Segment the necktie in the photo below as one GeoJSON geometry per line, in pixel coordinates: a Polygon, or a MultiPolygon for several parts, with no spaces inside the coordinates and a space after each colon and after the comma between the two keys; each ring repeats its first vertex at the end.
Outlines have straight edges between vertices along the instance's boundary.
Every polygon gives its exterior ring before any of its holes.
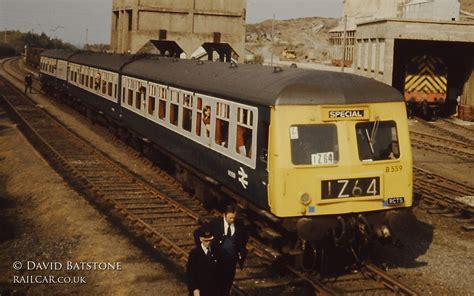
{"type": "Polygon", "coordinates": [[[229,223],[227,230],[227,237],[231,237],[231,228],[229,223]]]}

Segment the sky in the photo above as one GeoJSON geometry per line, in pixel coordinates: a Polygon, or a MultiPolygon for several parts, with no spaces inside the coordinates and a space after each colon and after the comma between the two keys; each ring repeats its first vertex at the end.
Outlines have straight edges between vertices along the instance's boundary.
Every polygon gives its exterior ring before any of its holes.
{"type": "MultiPolygon", "coordinates": [[[[44,33],[51,37],[56,37],[77,46],[81,46],[87,42],[91,44],[98,43],[110,43],[112,0],[0,0],[0,31],[9,30],[18,30],[24,32],[44,33]]],[[[247,0],[247,23],[254,23],[273,18],[274,13],[276,19],[284,19],[313,16],[332,17],[340,17],[342,13],[342,0],[247,0]]]]}

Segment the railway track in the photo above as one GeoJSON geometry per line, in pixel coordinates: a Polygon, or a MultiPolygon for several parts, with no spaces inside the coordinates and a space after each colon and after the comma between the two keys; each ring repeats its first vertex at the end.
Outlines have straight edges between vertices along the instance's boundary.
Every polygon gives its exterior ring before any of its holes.
{"type": "MultiPolygon", "coordinates": [[[[167,256],[170,262],[183,270],[190,249],[194,246],[193,231],[200,223],[209,219],[214,215],[202,208],[200,204],[191,198],[169,175],[157,169],[152,185],[139,178],[133,173],[116,163],[79,136],[69,130],[33,102],[11,87],[5,81],[1,81],[3,92],[3,100],[10,111],[20,123],[20,128],[47,160],[65,179],[71,185],[86,196],[93,203],[97,205],[118,220],[127,231],[142,239],[167,256]]],[[[351,282],[343,276],[334,281],[322,281],[318,276],[301,272],[290,266],[285,266],[285,275],[275,274],[272,264],[280,254],[252,238],[248,244],[249,256],[244,271],[238,271],[233,289],[237,295],[272,295],[290,287],[298,295],[303,291],[325,295],[360,293],[360,291],[382,291],[386,294],[395,293],[413,295],[417,293],[391,277],[386,273],[370,265],[364,267],[357,282],[365,282],[355,289],[355,277],[351,282]]]]}
{"type": "Polygon", "coordinates": [[[429,213],[436,214],[441,214],[446,217],[450,217],[457,218],[457,221],[461,223],[464,230],[470,231],[474,230],[474,205],[465,203],[460,199],[464,197],[474,196],[474,188],[458,182],[450,180],[441,176],[414,166],[414,191],[418,193],[421,197],[422,203],[420,207],[426,209],[429,213]]]}
{"type": "Polygon", "coordinates": [[[416,117],[416,120],[421,124],[434,130],[438,130],[437,134],[445,135],[469,145],[474,146],[474,127],[461,126],[446,119],[442,119],[442,118],[435,122],[429,122],[421,118],[416,117]]]}
{"type": "Polygon", "coordinates": [[[468,161],[474,161],[474,145],[468,143],[437,136],[427,134],[413,131],[410,131],[411,138],[411,142],[412,146],[437,152],[443,151],[457,158],[468,161]]]}

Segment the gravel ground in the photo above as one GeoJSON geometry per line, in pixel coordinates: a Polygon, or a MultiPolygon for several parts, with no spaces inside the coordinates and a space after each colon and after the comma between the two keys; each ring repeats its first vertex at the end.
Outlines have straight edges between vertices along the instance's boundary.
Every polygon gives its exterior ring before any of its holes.
{"type": "MultiPolygon", "coordinates": [[[[147,254],[134,242],[124,235],[99,212],[68,186],[49,166],[32,147],[0,109],[0,222],[0,290],[0,295],[138,295],[186,295],[186,287],[181,278],[169,268],[147,254]],[[69,277],[72,282],[87,281],[81,284],[25,284],[20,281],[34,275],[64,277],[69,277]],[[94,267],[80,266],[80,270],[68,270],[67,261],[75,263],[86,262],[102,262],[111,263],[107,270],[90,270],[94,267]],[[17,260],[24,265],[20,270],[15,270],[13,265],[17,260]],[[40,266],[39,262],[53,262],[52,266],[40,266]]],[[[102,265],[95,265],[101,269],[102,265]]]]}
{"type": "MultiPolygon", "coordinates": [[[[2,222],[0,234],[0,296],[14,290],[31,294],[111,294],[130,295],[138,293],[152,295],[185,295],[185,286],[176,275],[158,262],[152,260],[125,237],[98,212],[78,195],[67,187],[62,180],[29,145],[5,116],[0,114],[0,191],[0,218],[2,222]],[[12,285],[11,278],[18,273],[11,268],[15,260],[86,261],[122,261],[123,271],[74,273],[80,276],[88,276],[88,283],[83,285],[56,285],[52,288],[47,285],[12,285]]],[[[400,238],[405,245],[401,249],[390,246],[378,247],[373,256],[376,261],[386,263],[391,272],[425,295],[474,295],[474,239],[473,232],[463,232],[455,219],[429,214],[415,206],[413,210],[416,218],[400,238]]],[[[76,119],[61,111],[52,103],[40,95],[34,95],[35,99],[50,112],[56,115],[90,142],[130,169],[141,175],[146,175],[154,173],[122,149],[113,145],[83,125],[84,119],[76,119]]],[[[415,165],[473,186],[473,163],[467,163],[443,154],[414,149],[415,165]]],[[[410,120],[410,129],[423,131],[424,127],[410,120]]]]}

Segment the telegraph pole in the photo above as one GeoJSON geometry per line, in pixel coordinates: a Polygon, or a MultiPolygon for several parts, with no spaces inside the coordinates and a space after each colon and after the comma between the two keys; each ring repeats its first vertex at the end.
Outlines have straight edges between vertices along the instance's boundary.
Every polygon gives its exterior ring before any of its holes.
{"type": "Polygon", "coordinates": [[[273,66],[273,62],[274,42],[274,26],[275,18],[275,14],[273,14],[272,24],[271,39],[272,44],[271,49],[271,64],[269,65],[273,66]]]}
{"type": "Polygon", "coordinates": [[[347,16],[345,13],[344,18],[344,24],[343,39],[342,46],[343,44],[342,53],[342,57],[341,72],[344,72],[345,62],[346,45],[346,41],[347,23],[347,16]]]}
{"type": "Polygon", "coordinates": [[[88,39],[88,28],[86,28],[85,41],[84,48],[87,49],[88,39]]]}

